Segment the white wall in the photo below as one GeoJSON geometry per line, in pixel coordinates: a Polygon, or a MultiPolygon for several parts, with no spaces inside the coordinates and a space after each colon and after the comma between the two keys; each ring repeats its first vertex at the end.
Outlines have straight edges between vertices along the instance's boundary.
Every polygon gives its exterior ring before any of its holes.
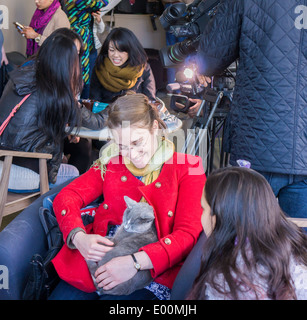
{"type": "MultiPolygon", "coordinates": [[[[150,48],[159,50],[166,45],[165,31],[162,27],[160,23],[158,18],[155,20],[156,24],[157,30],[154,30],[150,19],[150,15],[144,14],[114,14],[114,27],[125,27],[133,31],[136,36],[144,48],[150,48]]],[[[106,24],[110,23],[111,17],[105,15],[104,20],[106,24]]]]}
{"type": "Polygon", "coordinates": [[[6,52],[15,51],[21,52],[21,53],[25,54],[26,48],[26,40],[18,32],[13,24],[14,21],[18,21],[20,23],[24,25],[29,25],[33,14],[36,8],[34,0],[0,0],[0,6],[3,5],[8,8],[8,29],[2,28],[2,30],[4,37],[4,44],[6,52]]]}

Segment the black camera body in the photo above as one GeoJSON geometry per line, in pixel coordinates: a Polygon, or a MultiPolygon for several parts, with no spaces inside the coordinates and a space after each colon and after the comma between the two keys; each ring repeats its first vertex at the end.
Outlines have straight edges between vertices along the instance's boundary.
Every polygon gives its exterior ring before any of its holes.
{"type": "MultiPolygon", "coordinates": [[[[185,65],[187,57],[192,57],[188,64],[193,64],[193,56],[197,51],[200,39],[203,31],[208,23],[215,15],[222,0],[196,0],[188,6],[184,3],[175,3],[166,8],[159,19],[164,29],[178,37],[187,37],[184,41],[175,44],[161,49],[159,53],[162,63],[165,68],[180,67],[185,65]]],[[[179,112],[187,113],[189,108],[194,104],[190,102],[189,98],[194,98],[203,100],[208,99],[208,92],[213,92],[217,93],[223,91],[224,95],[219,104],[223,105],[225,100],[231,98],[235,84],[236,65],[230,66],[220,74],[214,75],[212,81],[211,88],[205,88],[199,84],[195,75],[197,67],[195,64],[192,68],[194,75],[188,79],[184,77],[181,71],[177,72],[176,77],[177,83],[167,85],[167,90],[172,92],[170,106],[174,111],[179,112]]],[[[216,93],[213,98],[216,99],[216,93]]]]}
{"type": "Polygon", "coordinates": [[[170,68],[175,66],[184,62],[185,58],[196,51],[200,40],[202,31],[215,14],[217,9],[220,4],[221,0],[196,0],[188,6],[183,3],[176,3],[169,6],[162,14],[159,19],[162,26],[165,30],[173,34],[177,37],[187,37],[184,41],[175,44],[171,46],[165,47],[160,50],[160,56],[162,63],[165,68],[170,68]]]}

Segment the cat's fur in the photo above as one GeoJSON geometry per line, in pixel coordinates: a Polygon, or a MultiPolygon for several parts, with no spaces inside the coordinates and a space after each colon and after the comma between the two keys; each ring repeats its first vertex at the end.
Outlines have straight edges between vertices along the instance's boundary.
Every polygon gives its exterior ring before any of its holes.
{"type": "Polygon", "coordinates": [[[150,205],[144,202],[137,202],[126,196],[124,197],[127,207],[123,216],[123,222],[113,237],[108,237],[114,244],[113,249],[106,253],[100,262],[87,261],[88,266],[99,294],[122,295],[128,295],[135,291],[143,288],[152,282],[152,277],[149,270],[141,270],[136,273],[134,277],[125,282],[118,285],[112,289],[104,291],[102,288],[98,288],[96,284],[94,275],[98,267],[102,266],[113,258],[120,256],[123,256],[138,252],[139,248],[158,240],[154,220],[155,219],[153,209],[150,205]]]}

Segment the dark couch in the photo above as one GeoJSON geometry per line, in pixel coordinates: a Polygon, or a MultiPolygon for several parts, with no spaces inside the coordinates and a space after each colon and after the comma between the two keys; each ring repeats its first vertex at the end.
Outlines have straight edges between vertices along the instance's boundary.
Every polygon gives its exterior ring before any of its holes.
{"type": "Polygon", "coordinates": [[[0,233],[0,265],[4,265],[8,268],[9,276],[9,281],[8,285],[9,289],[0,289],[0,300],[18,300],[22,298],[22,296],[30,270],[30,261],[33,255],[37,253],[43,255],[47,252],[48,247],[47,238],[39,217],[39,209],[42,205],[44,198],[60,191],[70,181],[51,190],[32,203],[29,207],[24,210],[6,227],[0,233]]]}

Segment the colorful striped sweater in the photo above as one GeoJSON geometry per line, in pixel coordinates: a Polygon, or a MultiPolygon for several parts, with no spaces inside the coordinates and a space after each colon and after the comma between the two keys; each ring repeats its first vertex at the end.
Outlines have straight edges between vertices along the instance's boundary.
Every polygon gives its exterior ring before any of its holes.
{"type": "Polygon", "coordinates": [[[82,57],[82,63],[83,79],[85,84],[89,84],[89,73],[90,69],[89,62],[89,56],[92,49],[94,45],[93,39],[92,22],[92,13],[97,11],[108,4],[110,2],[107,0],[103,0],[99,1],[93,0],[65,0],[65,7],[69,21],[71,25],[71,29],[77,32],[81,37],[83,41],[84,45],[84,53],[82,57]]]}

